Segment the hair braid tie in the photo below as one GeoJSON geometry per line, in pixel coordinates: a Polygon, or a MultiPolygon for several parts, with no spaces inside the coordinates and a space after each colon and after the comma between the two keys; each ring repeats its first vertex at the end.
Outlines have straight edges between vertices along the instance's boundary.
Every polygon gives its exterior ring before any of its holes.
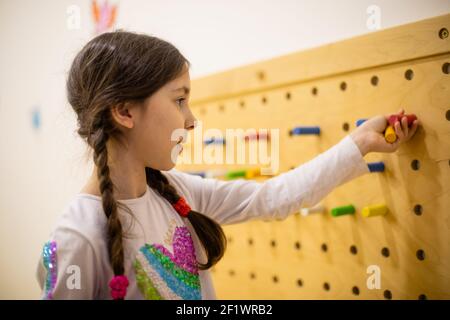
{"type": "Polygon", "coordinates": [[[124,275],[117,275],[112,278],[109,283],[109,286],[111,290],[111,297],[115,300],[123,300],[127,292],[127,288],[129,284],[129,282],[126,276],[124,275]]]}
{"type": "Polygon", "coordinates": [[[191,208],[186,202],[184,198],[185,197],[179,197],[177,201],[176,202],[172,204],[173,208],[177,211],[179,215],[183,217],[187,217],[190,212],[191,212],[191,208]]]}

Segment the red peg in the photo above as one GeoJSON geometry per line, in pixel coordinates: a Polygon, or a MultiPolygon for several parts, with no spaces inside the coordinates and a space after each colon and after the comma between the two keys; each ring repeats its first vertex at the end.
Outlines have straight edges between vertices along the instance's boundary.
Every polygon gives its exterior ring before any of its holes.
{"type": "Polygon", "coordinates": [[[403,115],[404,116],[400,115],[396,114],[398,115],[390,115],[388,121],[391,126],[394,127],[396,121],[402,122],[401,121],[402,117],[407,117],[408,128],[409,127],[410,127],[417,118],[415,114],[403,115]]]}
{"type": "Polygon", "coordinates": [[[248,134],[244,137],[246,141],[251,140],[270,140],[270,135],[268,132],[262,131],[260,132],[255,133],[257,134],[248,134]]]}

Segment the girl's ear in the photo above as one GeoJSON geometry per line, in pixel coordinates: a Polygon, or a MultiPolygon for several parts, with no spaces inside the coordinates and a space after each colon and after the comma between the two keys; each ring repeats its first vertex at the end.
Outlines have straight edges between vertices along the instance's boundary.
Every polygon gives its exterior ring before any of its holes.
{"type": "Polygon", "coordinates": [[[118,124],[129,129],[133,128],[135,124],[137,113],[136,115],[136,110],[132,110],[132,109],[136,109],[136,107],[130,103],[126,102],[128,103],[123,103],[112,107],[111,112],[114,121],[118,124]]]}

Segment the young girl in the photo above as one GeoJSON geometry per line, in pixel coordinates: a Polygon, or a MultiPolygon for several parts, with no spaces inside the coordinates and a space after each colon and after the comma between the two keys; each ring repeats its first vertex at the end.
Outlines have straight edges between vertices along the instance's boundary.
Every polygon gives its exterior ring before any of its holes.
{"type": "Polygon", "coordinates": [[[409,130],[405,118],[394,126],[398,139],[393,145],[386,142],[382,133],[388,124],[385,116],[378,116],[368,120],[334,146],[307,163],[262,183],[246,180],[225,181],[203,178],[174,170],[172,151],[183,140],[171,141],[171,134],[178,129],[193,129],[195,120],[188,106],[190,82],[188,61],[173,45],[156,37],[120,31],[99,35],[84,46],[73,61],[67,81],[68,99],[77,116],[79,134],[93,150],[94,170],[88,182],[66,207],[43,250],[38,269],[38,277],[45,299],[215,299],[215,294],[208,269],[220,260],[225,251],[226,239],[220,225],[236,223],[256,219],[281,219],[305,206],[312,206],[323,198],[335,187],[368,172],[363,156],[369,152],[392,152],[412,137],[418,126],[417,120],[409,130]]]}

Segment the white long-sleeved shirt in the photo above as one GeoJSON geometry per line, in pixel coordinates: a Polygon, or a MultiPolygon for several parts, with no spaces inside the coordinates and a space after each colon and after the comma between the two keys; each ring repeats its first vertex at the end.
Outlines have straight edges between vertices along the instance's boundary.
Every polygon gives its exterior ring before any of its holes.
{"type": "MultiPolygon", "coordinates": [[[[208,216],[221,224],[231,224],[256,219],[284,219],[291,213],[298,212],[301,207],[309,207],[315,205],[336,187],[370,171],[351,136],[346,136],[337,144],[308,162],[294,169],[262,182],[243,180],[224,181],[187,174],[173,169],[162,173],[185,199],[192,209],[208,216]]],[[[208,270],[200,271],[196,268],[195,259],[205,263],[205,254],[197,237],[187,219],[181,218],[169,203],[147,186],[145,194],[138,198],[118,201],[126,205],[132,212],[133,216],[118,208],[124,231],[128,236],[124,238],[125,262],[125,274],[130,282],[125,299],[215,299],[214,287],[208,270]]],[[[65,209],[44,248],[38,267],[38,280],[43,291],[42,298],[67,299],[111,299],[108,284],[114,275],[108,257],[106,237],[106,220],[100,197],[94,195],[78,193],[65,209]]]]}

